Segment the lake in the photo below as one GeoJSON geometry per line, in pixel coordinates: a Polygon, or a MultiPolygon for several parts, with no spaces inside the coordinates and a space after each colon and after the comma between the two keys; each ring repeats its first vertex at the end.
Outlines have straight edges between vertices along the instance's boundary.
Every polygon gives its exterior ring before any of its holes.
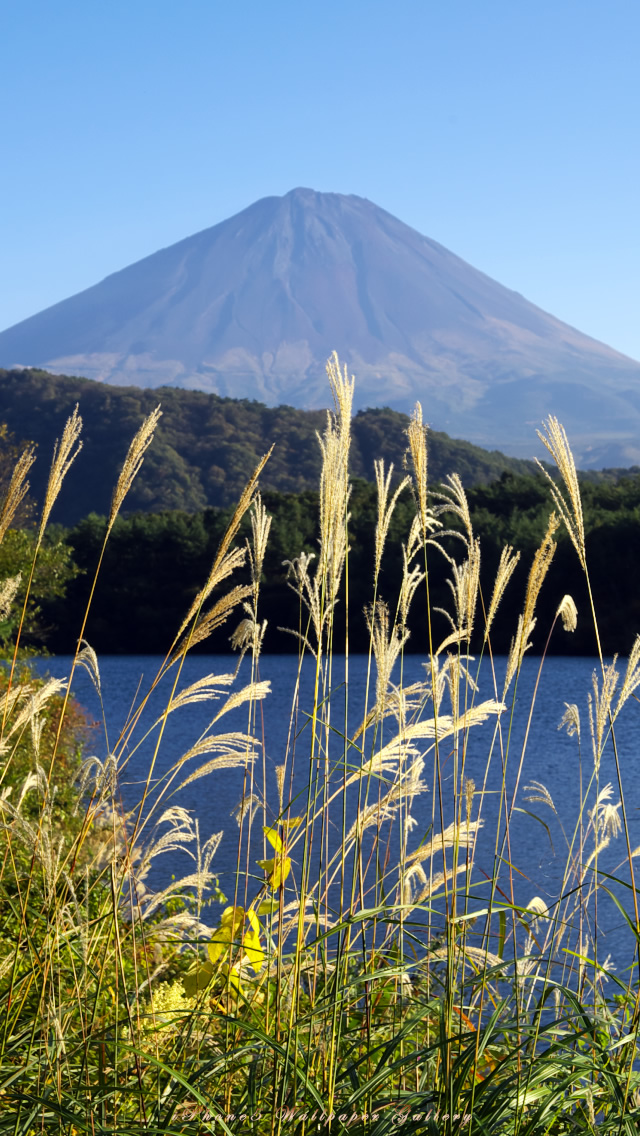
{"type": "MultiPolygon", "coordinates": [[[[586,785],[593,770],[587,701],[596,659],[548,658],[544,663],[521,772],[511,830],[511,849],[517,901],[525,905],[536,894],[551,906],[560,888],[567,848],[563,828],[569,839],[580,814],[580,758],[577,739],[558,729],[567,702],[579,705],[582,728],[582,780],[586,785]],[[535,779],[550,792],[558,814],[541,802],[528,802],[526,788],[535,779]]],[[[258,812],[250,860],[257,882],[263,875],[254,862],[263,855],[261,823],[271,823],[278,811],[275,767],[281,765],[295,734],[296,764],[291,793],[304,793],[307,777],[310,732],[306,715],[313,702],[314,663],[307,658],[300,674],[299,713],[294,729],[290,725],[292,698],[298,671],[297,656],[262,656],[259,678],[271,682],[271,694],[257,705],[256,737],[263,740],[268,812],[258,812]]],[[[197,818],[203,840],[213,832],[224,833],[212,865],[226,894],[232,893],[238,865],[238,825],[233,815],[243,794],[243,771],[224,768],[164,799],[166,804],[179,804],[197,818]]],[[[132,705],[153,680],[161,660],[151,656],[106,656],[100,660],[102,693],[109,748],[113,749],[132,705]]],[[[615,725],[632,846],[640,846],[640,708],[632,697],[615,725]]],[[[338,760],[343,748],[338,726],[346,712],[351,732],[361,722],[367,678],[367,657],[353,655],[348,662],[348,684],[344,680],[344,659],[334,659],[331,704],[333,734],[331,758],[338,760]]],[[[179,709],[168,717],[154,772],[159,779],[208,730],[221,702],[205,701],[179,709]]],[[[525,657],[516,692],[505,781],[509,801],[514,790],[539,659],[525,657]]],[[[495,747],[481,804],[485,825],[479,836],[475,860],[479,879],[492,873],[502,771],[499,749],[495,747]]],[[[155,734],[132,753],[120,779],[120,792],[125,809],[137,805],[155,743],[155,734]]],[[[495,722],[495,718],[470,730],[465,773],[476,783],[475,816],[495,722]]],[[[615,958],[628,959],[630,946],[623,919],[611,901],[604,901],[598,912],[598,929],[615,958]]],[[[180,678],[179,690],[209,674],[220,675],[234,670],[234,656],[188,656],[180,678]]],[[[412,813],[416,823],[412,836],[415,848],[431,827],[434,773],[430,756],[423,772],[430,791],[416,798],[412,813]]],[[[192,860],[183,852],[157,857],[151,879],[156,888],[193,870],[192,860]]],[[[87,672],[78,668],[72,685],[76,697],[96,722],[102,722],[100,702],[87,672]]],[[[163,710],[175,669],[151,698],[134,736],[139,740],[163,710]]],[[[600,766],[600,786],[613,783],[612,804],[619,802],[614,756],[609,742],[600,766]]],[[[613,872],[625,859],[624,836],[612,841],[599,860],[602,870],[613,872]]],[[[452,761],[443,750],[441,785],[445,823],[451,816],[452,761]]],[[[249,721],[246,703],[225,716],[216,730],[245,732],[249,721]]],[[[60,656],[39,661],[40,670],[62,678],[69,675],[71,659],[60,656]]],[[[412,654],[404,659],[404,685],[424,678],[424,660],[412,654]]],[[[477,701],[495,697],[490,667],[485,659],[480,670],[477,701]]],[[[108,751],[103,728],[97,726],[90,747],[101,758],[108,751]]],[[[340,816],[334,815],[327,841],[334,849],[339,842],[340,816]]],[[[234,689],[249,681],[249,661],[245,661],[234,689]]],[[[494,660],[500,691],[506,660],[501,658],[494,660]]],[[[256,766],[256,778],[262,784],[262,752],[256,766]]],[[[629,892],[617,890],[630,910],[629,892]]],[[[511,708],[502,717],[505,735],[511,708]]],[[[304,798],[291,812],[304,812],[304,798]]]]}

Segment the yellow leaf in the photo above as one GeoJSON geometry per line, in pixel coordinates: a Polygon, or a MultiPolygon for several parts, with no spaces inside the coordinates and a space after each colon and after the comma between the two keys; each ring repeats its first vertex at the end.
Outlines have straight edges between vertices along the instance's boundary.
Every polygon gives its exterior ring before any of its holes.
{"type": "Polygon", "coordinates": [[[259,866],[269,873],[268,883],[273,889],[277,889],[282,884],[289,874],[291,866],[291,861],[289,857],[280,855],[268,860],[258,861],[259,866]]]}
{"type": "Polygon", "coordinates": [[[245,933],[243,939],[243,946],[249,963],[257,974],[261,968],[264,957],[264,952],[260,942],[258,918],[253,910],[248,910],[247,915],[251,927],[245,933]]]}
{"type": "Polygon", "coordinates": [[[281,886],[281,885],[287,877],[291,868],[291,861],[288,856],[278,858],[271,880],[271,886],[275,889],[281,886]]]}
{"type": "Polygon", "coordinates": [[[231,953],[233,943],[240,940],[245,919],[245,913],[243,907],[227,907],[222,915],[220,925],[214,932],[211,940],[208,945],[208,955],[212,963],[216,963],[224,954],[231,953]]]}
{"type": "Polygon", "coordinates": [[[268,841],[277,852],[281,852],[283,848],[281,838],[275,829],[263,826],[264,833],[268,841]]]}

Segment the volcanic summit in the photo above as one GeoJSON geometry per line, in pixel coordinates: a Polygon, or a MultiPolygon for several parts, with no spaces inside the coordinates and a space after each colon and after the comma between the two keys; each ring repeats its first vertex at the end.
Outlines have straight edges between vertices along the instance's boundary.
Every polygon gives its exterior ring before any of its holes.
{"type": "Polygon", "coordinates": [[[94,286],[0,333],[0,366],[39,366],[58,373],[77,374],[114,384],[150,387],[170,385],[306,408],[327,405],[325,361],[334,348],[356,376],[356,406],[384,406],[408,412],[419,398],[427,421],[436,429],[523,457],[535,451],[534,428],[548,412],[563,420],[582,465],[627,465],[640,460],[640,364],[554,318],[366,199],[300,188],[280,197],[265,197],[234,216],[115,273],[94,286]]]}

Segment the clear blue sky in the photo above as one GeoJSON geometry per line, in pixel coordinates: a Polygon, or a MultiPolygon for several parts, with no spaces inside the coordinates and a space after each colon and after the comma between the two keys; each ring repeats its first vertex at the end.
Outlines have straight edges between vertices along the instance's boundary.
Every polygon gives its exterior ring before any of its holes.
{"type": "Polygon", "coordinates": [[[261,197],[302,186],[366,196],[485,272],[585,332],[640,360],[640,125],[640,3],[636,0],[310,0],[153,0],[12,0],[2,15],[0,330],[84,288],[146,255],[224,219],[261,197]]]}

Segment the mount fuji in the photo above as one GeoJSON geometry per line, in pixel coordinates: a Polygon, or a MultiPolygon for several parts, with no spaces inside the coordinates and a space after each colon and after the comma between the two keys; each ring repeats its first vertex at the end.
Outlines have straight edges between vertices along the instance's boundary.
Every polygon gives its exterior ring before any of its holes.
{"type": "Polygon", "coordinates": [[[425,418],[435,429],[519,456],[530,456],[536,447],[534,428],[548,412],[559,415],[582,466],[625,465],[640,462],[640,364],[554,318],[364,198],[296,189],[281,197],[265,197],[231,218],[141,260],[93,286],[0,333],[0,367],[37,366],[57,373],[76,374],[113,384],[152,387],[169,385],[305,408],[327,405],[326,358],[335,349],[356,377],[356,407],[384,405],[407,412],[420,398],[425,418]]]}

